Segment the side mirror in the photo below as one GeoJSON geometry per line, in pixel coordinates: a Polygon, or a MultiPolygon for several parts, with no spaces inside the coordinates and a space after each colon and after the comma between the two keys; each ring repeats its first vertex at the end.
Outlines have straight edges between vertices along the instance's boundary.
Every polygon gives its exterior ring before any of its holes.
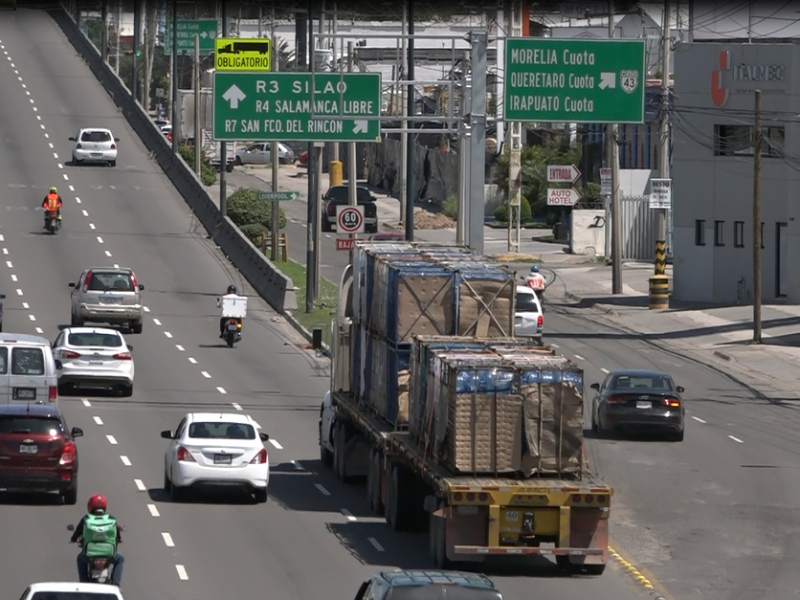
{"type": "Polygon", "coordinates": [[[67,287],[74,288],[76,287],[76,283],[74,282],[70,282],[67,287]]]}
{"type": "Polygon", "coordinates": [[[128,349],[132,352],[133,350],[133,346],[131,344],[127,344],[128,349]]]}
{"type": "Polygon", "coordinates": [[[75,530],[75,526],[71,524],[70,523],[67,527],[68,532],[69,531],[73,531],[75,530]]]}
{"type": "Polygon", "coordinates": [[[377,197],[373,196],[370,196],[370,197],[373,202],[377,201],[377,197]]]}
{"type": "Polygon", "coordinates": [[[145,287],[143,284],[139,284],[138,287],[139,290],[142,291],[146,288],[145,287]]]}
{"type": "Polygon", "coordinates": [[[0,299],[5,299],[6,297],[6,295],[4,294],[0,294],[0,299]]]}
{"type": "Polygon", "coordinates": [[[57,370],[63,370],[63,364],[61,360],[56,359],[55,362],[56,371],[57,370]]]}
{"type": "Polygon", "coordinates": [[[114,137],[115,142],[119,142],[120,140],[120,139],[115,137],[115,139],[114,137]]]}
{"type": "Polygon", "coordinates": [[[598,383],[594,383],[589,387],[594,390],[599,390],[600,386],[600,384],[598,383]]]}
{"type": "Polygon", "coordinates": [[[267,442],[269,439],[269,435],[264,433],[260,433],[260,438],[262,442],[267,442]]]}
{"type": "Polygon", "coordinates": [[[71,435],[73,438],[82,437],[84,434],[83,430],[79,428],[75,427],[71,429],[71,435]]]}
{"type": "Polygon", "coordinates": [[[172,433],[170,430],[166,430],[161,432],[160,436],[164,439],[171,439],[173,438],[172,433]]]}
{"type": "Polygon", "coordinates": [[[69,140],[72,141],[76,141],[76,138],[74,137],[69,137],[69,140]]]}
{"type": "Polygon", "coordinates": [[[685,388],[681,386],[677,386],[676,388],[677,392],[682,394],[683,393],[685,392],[685,388]]]}

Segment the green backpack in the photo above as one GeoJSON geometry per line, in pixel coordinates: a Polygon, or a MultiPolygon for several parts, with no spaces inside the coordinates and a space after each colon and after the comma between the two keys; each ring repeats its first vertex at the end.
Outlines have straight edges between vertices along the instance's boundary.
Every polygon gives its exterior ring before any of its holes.
{"type": "Polygon", "coordinates": [[[108,515],[86,515],[83,530],[83,549],[84,555],[88,558],[111,558],[116,555],[118,534],[117,521],[112,517],[108,515]]]}

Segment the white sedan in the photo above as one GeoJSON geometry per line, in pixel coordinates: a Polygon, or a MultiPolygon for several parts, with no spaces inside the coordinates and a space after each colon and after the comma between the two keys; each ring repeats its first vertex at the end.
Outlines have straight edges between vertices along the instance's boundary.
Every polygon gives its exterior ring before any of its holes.
{"type": "Polygon", "coordinates": [[[520,337],[529,337],[541,344],[544,323],[542,305],[535,291],[528,286],[518,285],[517,288],[515,322],[515,336],[520,337]]]}
{"type": "Polygon", "coordinates": [[[86,600],[124,600],[120,588],[109,584],[65,582],[41,582],[29,585],[20,600],[71,600],[75,599],[86,600]]]}
{"type": "Polygon", "coordinates": [[[68,139],[75,143],[72,153],[72,164],[76,166],[86,163],[105,163],[112,167],[116,166],[118,152],[116,143],[120,140],[114,137],[110,129],[98,128],[87,128],[79,130],[77,135],[68,139]]]}
{"type": "Polygon", "coordinates": [[[58,383],[61,392],[81,388],[100,389],[117,391],[122,397],[130,397],[133,392],[134,374],[135,370],[132,349],[120,332],[114,329],[97,327],[67,327],[62,330],[53,344],[53,356],[62,364],[58,374],[58,383]]]}
{"type": "Polygon", "coordinates": [[[263,444],[270,439],[267,434],[259,432],[260,426],[248,415],[241,413],[189,413],[182,420],[175,431],[161,431],[161,438],[171,440],[165,454],[164,473],[164,489],[169,493],[172,500],[179,501],[185,496],[188,489],[207,488],[239,488],[253,494],[257,503],[266,503],[270,471],[267,451],[263,444]]]}

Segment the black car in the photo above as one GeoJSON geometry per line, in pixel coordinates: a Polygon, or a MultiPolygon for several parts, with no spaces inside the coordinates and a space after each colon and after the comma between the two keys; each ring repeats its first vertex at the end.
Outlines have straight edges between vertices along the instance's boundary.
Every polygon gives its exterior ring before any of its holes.
{"type": "MultiPolygon", "coordinates": [[[[337,185],[330,188],[322,199],[323,203],[323,216],[321,226],[322,231],[331,232],[336,228],[337,206],[345,206],[349,204],[349,191],[347,185],[337,185]]],[[[356,187],[357,204],[362,207],[364,215],[364,232],[369,233],[376,233],[378,229],[376,199],[370,192],[368,188],[361,186],[356,187]]]]}
{"type": "Polygon", "coordinates": [[[502,596],[492,581],[483,574],[449,571],[419,571],[398,570],[377,572],[362,583],[354,600],[502,600],[502,596]]]}
{"type": "Polygon", "coordinates": [[[592,404],[591,420],[593,432],[601,433],[622,430],[656,431],[665,432],[675,441],[682,441],[684,437],[685,409],[681,394],[685,391],[683,387],[676,386],[671,376],[663,372],[640,370],[623,370],[609,373],[602,384],[592,384],[591,388],[596,391],[592,404]]]}

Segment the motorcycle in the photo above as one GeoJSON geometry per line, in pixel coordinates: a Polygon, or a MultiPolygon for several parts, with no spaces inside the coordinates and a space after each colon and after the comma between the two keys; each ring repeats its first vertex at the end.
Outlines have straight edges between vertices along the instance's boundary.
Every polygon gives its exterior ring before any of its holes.
{"type": "Polygon", "coordinates": [[[230,318],[225,327],[225,334],[224,338],[228,346],[232,348],[235,342],[241,341],[242,320],[235,318],[230,318]]]}
{"type": "MultiPolygon", "coordinates": [[[[87,558],[87,570],[86,574],[88,581],[92,583],[111,584],[114,566],[110,558],[87,558]]],[[[75,531],[75,526],[71,524],[67,526],[67,530],[71,531],[75,531]]],[[[121,531],[127,531],[127,529],[123,524],[121,531]]],[[[76,542],[80,544],[82,540],[79,538],[76,542]]]]}
{"type": "Polygon", "coordinates": [[[221,311],[222,337],[229,348],[233,347],[235,343],[241,340],[242,328],[243,320],[246,316],[247,302],[247,297],[229,294],[228,295],[216,298],[217,307],[222,309],[221,311]]]}
{"type": "Polygon", "coordinates": [[[48,232],[53,236],[61,227],[61,219],[57,212],[53,211],[49,211],[46,215],[45,225],[48,232]]]}

